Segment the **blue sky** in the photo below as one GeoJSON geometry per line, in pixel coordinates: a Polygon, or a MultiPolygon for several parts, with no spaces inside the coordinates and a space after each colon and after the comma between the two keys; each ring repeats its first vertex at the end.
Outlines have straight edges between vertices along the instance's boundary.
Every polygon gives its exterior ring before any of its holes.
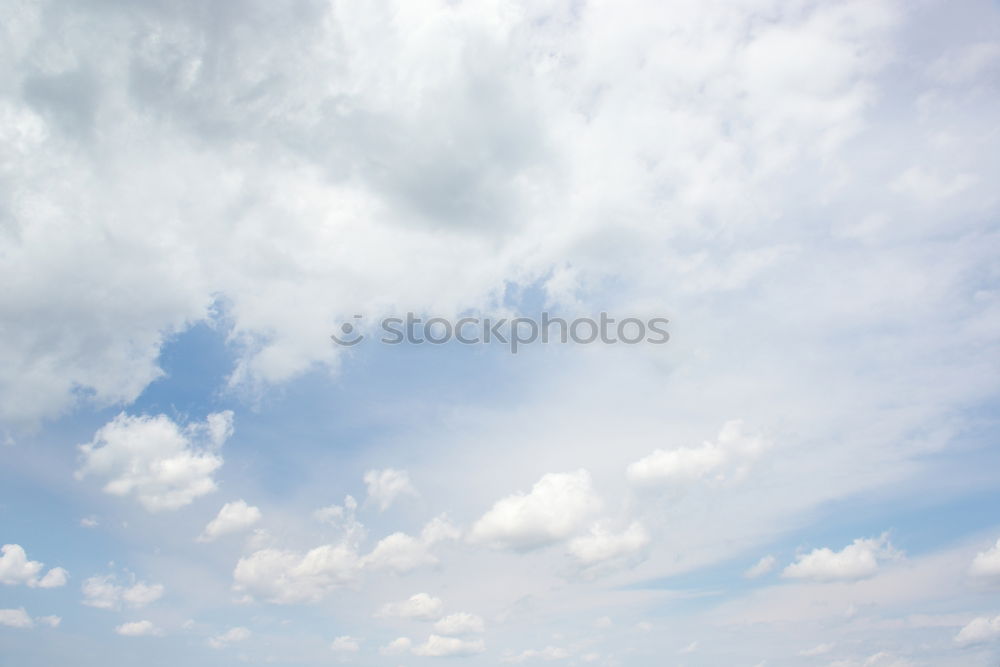
{"type": "Polygon", "coordinates": [[[496,664],[885,667],[995,665],[1000,655],[1000,493],[998,228],[1000,9],[995,2],[726,2],[360,3],[308,0],[291,5],[13,2],[0,15],[0,487],[0,662],[22,665],[189,664],[363,665],[496,664]],[[667,344],[483,344],[380,344],[378,322],[412,312],[427,318],[668,318],[667,344]],[[349,348],[330,339],[346,321],[367,337],[349,348]]]}

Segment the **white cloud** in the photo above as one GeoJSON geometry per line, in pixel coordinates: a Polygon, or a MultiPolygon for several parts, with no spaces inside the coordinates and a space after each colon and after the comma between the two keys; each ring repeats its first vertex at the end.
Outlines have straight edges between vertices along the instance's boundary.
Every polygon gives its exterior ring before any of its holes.
{"type": "Polygon", "coordinates": [[[464,612],[459,612],[445,616],[436,622],[434,628],[436,632],[445,635],[460,635],[482,633],[485,631],[485,624],[483,618],[477,615],[464,612]]]}
{"type": "Polygon", "coordinates": [[[317,602],[334,590],[354,582],[360,573],[362,563],[356,551],[348,545],[321,545],[303,554],[292,551],[269,548],[257,551],[248,556],[240,558],[234,570],[234,589],[259,599],[278,604],[288,604],[304,602],[317,602]]]}
{"type": "Polygon", "coordinates": [[[822,643],[811,648],[800,651],[798,655],[805,657],[812,657],[826,654],[833,650],[834,645],[830,643],[822,643]]]}
{"type": "Polygon", "coordinates": [[[99,522],[97,518],[92,516],[84,517],[80,520],[80,526],[88,528],[93,528],[98,526],[99,522]]]}
{"type": "Polygon", "coordinates": [[[91,442],[80,446],[84,462],[75,475],[79,480],[92,475],[108,479],[103,489],[108,494],[122,497],[133,495],[147,511],[175,510],[216,489],[213,473],[224,463],[217,451],[232,433],[232,411],[208,415],[206,422],[181,427],[165,415],[132,417],[122,413],[98,430],[91,442]]]}
{"type": "Polygon", "coordinates": [[[401,637],[392,641],[388,644],[380,648],[379,651],[382,655],[401,655],[407,653],[411,648],[412,642],[409,638],[401,637]]]}
{"type": "Polygon", "coordinates": [[[459,638],[438,636],[432,633],[424,643],[413,647],[412,651],[415,655],[429,657],[445,657],[474,655],[485,651],[485,643],[481,640],[464,640],[459,638]]]}
{"type": "Polygon", "coordinates": [[[115,632],[120,635],[133,637],[146,636],[157,636],[162,634],[162,631],[155,626],[150,620],[142,620],[141,621],[129,622],[123,623],[115,628],[115,632]]]}
{"type": "Polygon", "coordinates": [[[120,585],[115,576],[109,574],[90,577],[83,582],[81,590],[84,596],[82,603],[95,608],[113,610],[121,608],[123,603],[132,608],[141,608],[161,598],[165,590],[163,584],[148,584],[144,582],[134,582],[130,585],[120,585]]]}
{"type": "Polygon", "coordinates": [[[572,539],[568,544],[569,551],[580,563],[586,566],[590,566],[611,561],[631,558],[644,549],[650,542],[650,536],[642,524],[635,520],[621,533],[613,533],[604,522],[599,522],[593,525],[588,534],[572,539]]]}
{"type": "Polygon", "coordinates": [[[342,636],[336,637],[331,644],[331,650],[340,653],[357,653],[360,649],[360,644],[358,640],[350,636],[342,636]]]}
{"type": "Polygon", "coordinates": [[[381,512],[387,510],[397,498],[403,495],[418,495],[412,484],[406,471],[388,468],[380,470],[370,470],[365,473],[364,480],[367,487],[368,499],[377,504],[381,512]]]}
{"type": "Polygon", "coordinates": [[[418,538],[402,533],[394,533],[380,540],[368,555],[362,556],[357,549],[365,534],[364,528],[354,517],[354,506],[349,497],[346,505],[323,508],[314,513],[316,517],[337,527],[342,533],[339,543],[318,546],[305,553],[271,547],[260,548],[239,560],[234,571],[234,590],[268,602],[283,604],[319,601],[332,591],[359,581],[365,569],[382,570],[404,573],[421,566],[436,564],[438,560],[431,551],[433,546],[444,540],[456,539],[461,533],[444,515],[426,523],[418,538]]]}
{"type": "Polygon", "coordinates": [[[707,478],[724,479],[727,474],[743,474],[746,466],[771,445],[762,436],[743,433],[743,420],[731,420],[723,425],[715,442],[705,442],[699,447],[684,447],[667,450],[658,449],[651,454],[629,465],[626,472],[629,480],[638,485],[661,485],[669,482],[693,480],[707,478]]]}
{"type": "Polygon", "coordinates": [[[384,604],[377,613],[379,617],[391,617],[427,621],[433,621],[442,617],[444,606],[443,601],[426,593],[417,593],[406,600],[384,604]]]}
{"type": "Polygon", "coordinates": [[[11,585],[25,584],[30,587],[50,588],[62,586],[68,581],[68,572],[60,567],[52,568],[41,577],[38,576],[44,568],[44,564],[37,561],[29,561],[24,548],[17,544],[5,544],[0,550],[0,583],[11,585]]]}
{"type": "Polygon", "coordinates": [[[601,503],[593,491],[590,474],[582,469],[575,472],[546,474],[534,484],[530,493],[518,493],[497,501],[492,508],[476,521],[471,530],[470,538],[473,542],[512,549],[525,550],[541,547],[566,538],[578,529],[583,521],[600,508],[601,503]]]}
{"type": "Polygon", "coordinates": [[[744,577],[750,579],[757,578],[772,571],[777,563],[777,559],[772,555],[766,555],[759,560],[759,561],[744,572],[744,577]]]}
{"type": "Polygon", "coordinates": [[[357,502],[352,496],[346,495],[343,505],[332,505],[315,510],[313,515],[316,520],[330,525],[341,532],[342,540],[345,544],[358,545],[362,542],[366,535],[365,526],[357,519],[356,514],[358,506],[357,502]]]}
{"type": "Polygon", "coordinates": [[[805,579],[817,581],[854,580],[871,576],[877,572],[880,561],[899,558],[901,554],[891,546],[887,535],[883,534],[880,538],[857,539],[840,551],[835,552],[828,548],[820,548],[799,556],[796,561],[785,568],[782,574],[786,578],[805,579]]]}
{"type": "Polygon", "coordinates": [[[256,507],[247,505],[245,501],[241,499],[226,504],[222,507],[217,516],[207,524],[197,541],[208,542],[215,540],[219,536],[241,531],[251,527],[261,519],[261,511],[256,507]]]}
{"type": "Polygon", "coordinates": [[[968,645],[988,642],[1000,637],[1000,616],[993,617],[978,617],[974,619],[962,628],[955,637],[955,642],[961,645],[968,645]]]}
{"type": "Polygon", "coordinates": [[[221,634],[213,637],[208,640],[209,646],[216,649],[221,649],[233,643],[245,641],[250,638],[252,634],[250,630],[244,627],[234,627],[221,634]]]}
{"type": "Polygon", "coordinates": [[[0,609],[0,625],[10,627],[24,629],[32,628],[35,625],[33,621],[23,608],[17,609],[0,609]]]}
{"type": "Polygon", "coordinates": [[[988,550],[978,553],[974,558],[969,571],[975,576],[984,577],[1000,577],[1000,539],[998,539],[995,545],[988,550]]]}
{"type": "Polygon", "coordinates": [[[444,515],[430,521],[422,530],[420,537],[416,538],[401,532],[394,533],[380,540],[373,549],[364,559],[364,565],[377,569],[387,569],[402,573],[424,566],[437,564],[438,560],[431,551],[432,547],[441,541],[458,539],[461,533],[444,515]]]}
{"type": "Polygon", "coordinates": [[[33,628],[36,623],[50,627],[55,628],[60,625],[62,620],[59,616],[51,615],[39,617],[32,619],[27,613],[23,607],[16,609],[0,609],[0,626],[5,626],[24,629],[28,629],[33,628]]]}

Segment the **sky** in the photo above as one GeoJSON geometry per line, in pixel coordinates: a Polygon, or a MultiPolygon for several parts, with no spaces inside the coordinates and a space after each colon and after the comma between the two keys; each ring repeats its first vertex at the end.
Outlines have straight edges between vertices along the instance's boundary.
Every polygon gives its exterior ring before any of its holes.
{"type": "Polygon", "coordinates": [[[551,2],[248,0],[225,2],[7,1],[0,8],[0,664],[21,665],[466,665],[994,667],[1000,659],[1000,128],[1000,3],[986,0],[551,2]],[[404,317],[459,319],[665,319],[668,341],[569,342],[383,343],[383,322],[404,317]]]}

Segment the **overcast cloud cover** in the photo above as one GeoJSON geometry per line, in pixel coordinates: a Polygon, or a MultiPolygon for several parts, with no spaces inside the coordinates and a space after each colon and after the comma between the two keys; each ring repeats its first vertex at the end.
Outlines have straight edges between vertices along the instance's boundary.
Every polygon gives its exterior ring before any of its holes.
{"type": "Polygon", "coordinates": [[[991,0],[444,2],[11,0],[0,5],[0,566],[0,662],[22,665],[382,665],[459,664],[995,666],[1000,658],[1000,227],[1000,5],[991,0]],[[384,316],[535,316],[543,309],[560,316],[668,317],[667,345],[528,345],[512,356],[505,345],[378,345],[375,324],[384,316]],[[337,346],[329,337],[345,321],[370,337],[355,347],[337,346]]]}

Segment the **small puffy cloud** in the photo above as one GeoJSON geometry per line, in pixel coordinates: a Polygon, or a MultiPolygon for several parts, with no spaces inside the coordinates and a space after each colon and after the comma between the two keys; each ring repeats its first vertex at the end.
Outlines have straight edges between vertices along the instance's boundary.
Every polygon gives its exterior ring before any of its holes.
{"type": "Polygon", "coordinates": [[[162,631],[157,628],[151,621],[147,620],[132,622],[128,622],[116,627],[115,632],[120,635],[133,637],[146,636],[156,636],[162,634],[162,631]]]}
{"type": "Polygon", "coordinates": [[[250,638],[252,634],[250,630],[244,627],[234,627],[221,634],[213,637],[208,640],[209,646],[216,649],[224,648],[230,644],[244,641],[250,638]]]}
{"type": "Polygon", "coordinates": [[[265,601],[280,604],[288,604],[319,601],[332,591],[355,581],[360,573],[361,561],[356,551],[347,544],[319,546],[303,554],[292,551],[270,548],[259,550],[239,560],[234,571],[234,589],[265,601]]]}
{"type": "Polygon", "coordinates": [[[452,637],[447,637],[431,634],[423,644],[413,647],[412,651],[414,655],[429,657],[443,657],[475,655],[484,651],[485,647],[483,640],[468,640],[452,637]]]}
{"type": "Polygon", "coordinates": [[[446,517],[442,516],[430,521],[423,529],[419,538],[414,537],[401,532],[394,533],[380,540],[370,554],[364,558],[365,565],[377,569],[389,569],[399,573],[407,572],[421,566],[437,564],[438,560],[431,551],[432,547],[440,541],[459,539],[460,532],[446,517]]]}
{"type": "Polygon", "coordinates": [[[328,523],[335,526],[339,526],[347,519],[353,520],[358,506],[356,499],[352,495],[347,495],[343,505],[333,505],[317,509],[313,514],[314,518],[321,522],[328,523]]]}
{"type": "Polygon", "coordinates": [[[831,664],[831,667],[915,667],[915,663],[906,659],[884,651],[881,651],[867,657],[861,661],[838,661],[831,664]]]}
{"type": "Polygon", "coordinates": [[[433,621],[442,617],[444,605],[442,600],[424,593],[417,593],[406,600],[384,604],[376,614],[380,617],[393,617],[414,620],[433,621]]]}
{"type": "Polygon", "coordinates": [[[164,594],[164,587],[160,584],[148,584],[144,582],[135,582],[130,585],[120,585],[114,575],[92,576],[84,581],[81,589],[84,596],[82,604],[96,608],[114,610],[121,608],[123,603],[132,608],[141,608],[159,599],[164,594]]]}
{"type": "Polygon", "coordinates": [[[649,534],[640,522],[632,522],[622,533],[616,533],[612,531],[603,523],[598,522],[592,526],[589,533],[571,540],[569,544],[569,551],[581,564],[588,566],[630,558],[646,547],[650,541],[649,534]]]}
{"type": "Polygon", "coordinates": [[[38,581],[37,586],[41,588],[51,588],[60,587],[66,584],[68,580],[68,572],[59,566],[50,570],[38,581]]]}
{"type": "Polygon", "coordinates": [[[636,485],[649,486],[708,478],[723,479],[729,474],[739,476],[744,473],[751,462],[771,444],[759,435],[752,435],[744,433],[742,420],[732,420],[724,424],[715,442],[704,442],[700,447],[682,447],[668,450],[660,449],[629,465],[626,471],[628,479],[636,485]]]}
{"type": "Polygon", "coordinates": [[[381,470],[370,470],[366,472],[363,479],[367,488],[368,500],[375,503],[381,511],[387,510],[400,495],[418,495],[410,481],[408,473],[402,470],[388,468],[381,470]]]}
{"type": "Polygon", "coordinates": [[[345,653],[354,653],[360,651],[360,644],[357,639],[349,636],[339,636],[334,639],[330,647],[334,652],[345,653]]]}
{"type": "Polygon", "coordinates": [[[961,645],[968,645],[982,643],[997,639],[1000,635],[1000,615],[992,618],[986,617],[980,617],[976,618],[963,627],[958,633],[955,638],[955,642],[961,645]]]}
{"type": "Polygon", "coordinates": [[[568,537],[578,529],[583,521],[600,508],[600,502],[593,490],[589,472],[582,469],[575,472],[546,474],[534,484],[530,493],[517,493],[500,500],[472,526],[470,538],[473,542],[487,544],[494,547],[527,550],[548,545],[568,537]]]}
{"type": "Polygon", "coordinates": [[[477,615],[464,612],[458,612],[446,616],[437,621],[434,627],[435,631],[444,635],[461,635],[482,633],[486,630],[483,618],[477,615]]]}
{"type": "Polygon", "coordinates": [[[828,548],[820,548],[799,556],[796,562],[784,568],[782,576],[789,578],[822,581],[855,580],[871,576],[878,570],[879,564],[883,560],[900,558],[901,554],[889,543],[887,534],[877,538],[857,539],[840,551],[835,552],[828,548]]]}
{"type": "Polygon", "coordinates": [[[975,576],[984,577],[1000,577],[1000,539],[998,539],[995,545],[988,550],[978,553],[973,560],[969,571],[975,576]]]}
{"type": "Polygon", "coordinates": [[[96,527],[100,524],[97,518],[92,516],[81,518],[80,523],[81,527],[92,528],[96,527]]]}
{"type": "Polygon", "coordinates": [[[107,479],[103,489],[108,494],[125,497],[132,494],[147,511],[174,510],[190,503],[195,499],[217,489],[212,475],[224,463],[217,451],[232,432],[232,411],[210,414],[204,423],[191,424],[183,429],[166,415],[133,417],[121,413],[98,431],[91,442],[80,446],[83,462],[76,474],[78,480],[92,475],[107,479]]]}
{"type": "Polygon", "coordinates": [[[412,641],[406,637],[401,637],[392,641],[385,646],[380,648],[379,651],[382,655],[401,655],[406,653],[411,649],[412,641]]]}
{"type": "Polygon", "coordinates": [[[567,649],[553,646],[549,646],[542,649],[528,649],[518,654],[502,658],[501,661],[507,663],[519,663],[535,659],[547,661],[564,660],[570,658],[572,654],[567,649]]]}
{"type": "Polygon", "coordinates": [[[777,563],[776,558],[772,555],[766,555],[759,560],[756,564],[747,569],[744,573],[744,577],[750,579],[757,578],[772,571],[777,563]]]}
{"type": "Polygon", "coordinates": [[[59,626],[61,622],[61,617],[52,615],[39,617],[32,619],[27,613],[23,607],[16,609],[0,609],[0,626],[4,626],[22,629],[29,629],[34,627],[36,623],[54,628],[59,626]]]}
{"type": "Polygon", "coordinates": [[[52,568],[42,576],[38,577],[44,568],[44,563],[29,560],[25,550],[19,544],[5,544],[0,550],[0,583],[8,585],[16,585],[23,584],[30,587],[51,588],[64,586],[68,579],[68,572],[60,567],[52,568]]]}
{"type": "Polygon", "coordinates": [[[826,654],[833,650],[834,645],[830,643],[824,643],[811,648],[800,651],[798,655],[805,657],[812,657],[826,654]]]}
{"type": "Polygon", "coordinates": [[[197,541],[210,542],[220,536],[244,530],[258,522],[261,518],[261,512],[257,507],[249,506],[243,499],[225,504],[214,519],[207,524],[197,541]]]}
{"type": "Polygon", "coordinates": [[[0,626],[4,626],[22,629],[28,629],[34,627],[34,622],[30,616],[26,613],[25,609],[20,608],[18,609],[0,609],[0,626]]]}

